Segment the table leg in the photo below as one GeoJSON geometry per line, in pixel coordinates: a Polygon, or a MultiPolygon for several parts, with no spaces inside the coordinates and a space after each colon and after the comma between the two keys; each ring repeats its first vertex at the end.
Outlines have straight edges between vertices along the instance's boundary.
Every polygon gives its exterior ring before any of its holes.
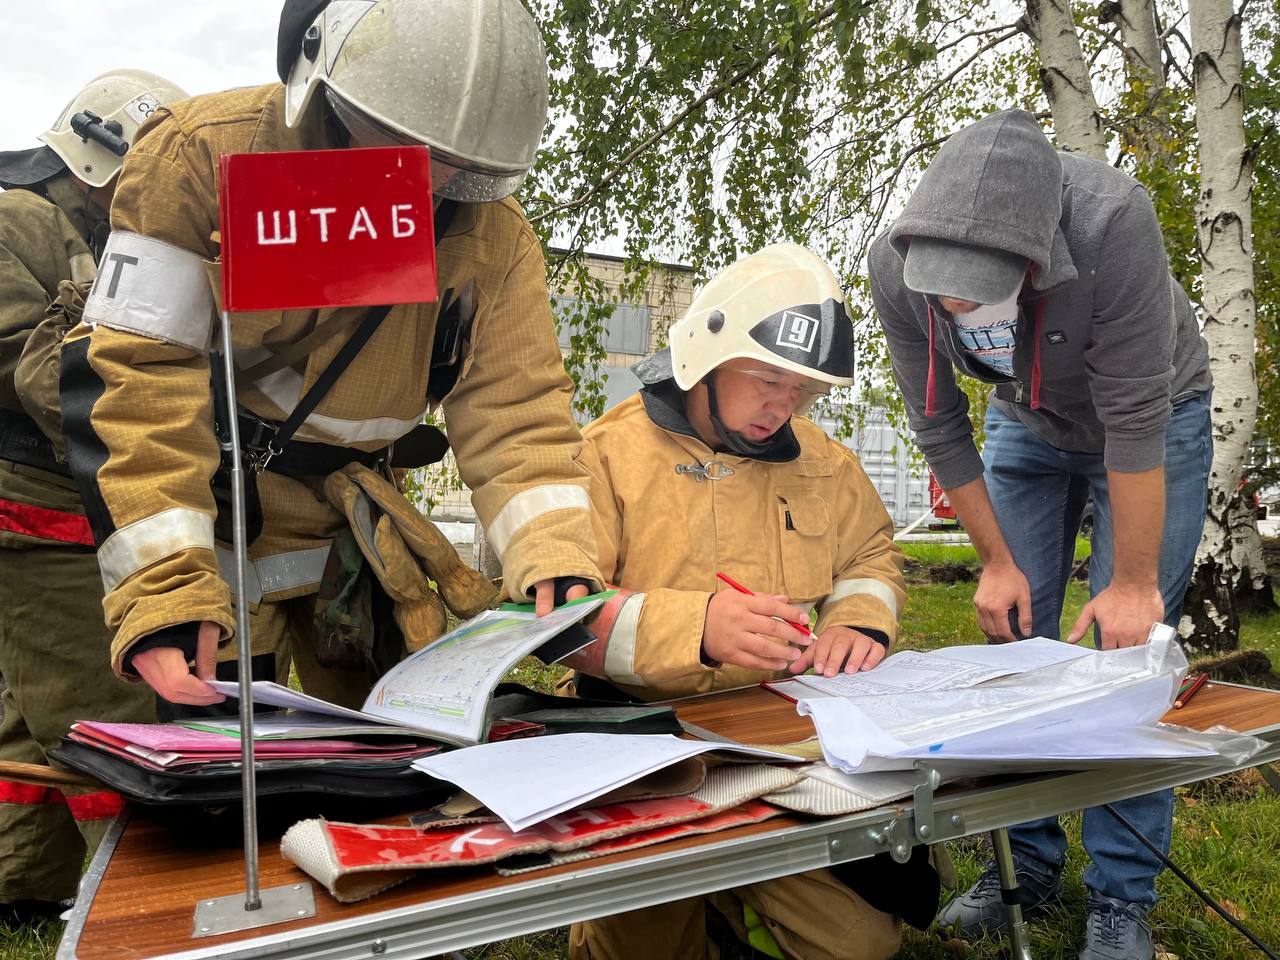
{"type": "Polygon", "coordinates": [[[1022,909],[1017,900],[1018,883],[1009,840],[1006,828],[992,830],[991,837],[995,860],[1000,879],[1007,924],[1006,928],[1010,947],[1010,954],[1013,960],[1032,960],[1028,928],[1022,914],[1022,909]]]}

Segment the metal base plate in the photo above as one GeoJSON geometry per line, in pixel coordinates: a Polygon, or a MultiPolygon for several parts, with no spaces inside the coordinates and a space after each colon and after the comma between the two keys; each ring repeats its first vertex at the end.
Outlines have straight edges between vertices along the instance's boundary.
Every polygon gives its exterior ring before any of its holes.
{"type": "Polygon", "coordinates": [[[192,938],[199,938],[231,933],[297,919],[314,917],[316,912],[312,885],[308,882],[260,890],[261,907],[251,911],[245,909],[245,896],[243,892],[215,899],[199,900],[195,908],[192,938]]]}

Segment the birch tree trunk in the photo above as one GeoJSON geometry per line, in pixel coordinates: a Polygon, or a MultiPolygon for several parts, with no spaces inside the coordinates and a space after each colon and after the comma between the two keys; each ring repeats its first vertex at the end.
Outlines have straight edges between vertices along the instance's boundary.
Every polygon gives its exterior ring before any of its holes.
{"type": "Polygon", "coordinates": [[[1054,118],[1055,138],[1059,149],[1081,152],[1106,161],[1106,135],[1072,14],[1070,0],[1027,0],[1024,24],[1037,48],[1040,65],[1039,75],[1054,118]]]}
{"type": "Polygon", "coordinates": [[[1104,23],[1118,24],[1124,51],[1127,86],[1125,101],[1129,115],[1126,126],[1127,137],[1140,169],[1167,162],[1169,152],[1166,146],[1172,134],[1169,128],[1165,76],[1154,0],[1112,0],[1099,5],[1099,19],[1104,23]]]}
{"type": "Polygon", "coordinates": [[[1207,518],[1181,625],[1190,645],[1198,650],[1222,650],[1239,646],[1239,621],[1236,599],[1244,578],[1241,561],[1233,547],[1232,519],[1240,514],[1240,479],[1256,421],[1255,316],[1251,203],[1252,185],[1252,154],[1245,141],[1243,119],[1243,59],[1239,22],[1230,0],[1190,0],[1190,20],[1201,187],[1197,210],[1197,235],[1202,268],[1204,330],[1215,387],[1212,415],[1215,450],[1209,483],[1207,518]]]}
{"type": "Polygon", "coordinates": [[[1116,0],[1100,5],[1100,17],[1104,22],[1117,22],[1120,29],[1128,76],[1149,88],[1163,87],[1165,82],[1154,0],[1116,0]]]}
{"type": "Polygon", "coordinates": [[[1263,543],[1258,530],[1256,509],[1251,497],[1236,496],[1232,501],[1230,517],[1232,562],[1240,571],[1235,593],[1236,607],[1239,613],[1269,613],[1277,609],[1271,578],[1267,570],[1263,543]]]}

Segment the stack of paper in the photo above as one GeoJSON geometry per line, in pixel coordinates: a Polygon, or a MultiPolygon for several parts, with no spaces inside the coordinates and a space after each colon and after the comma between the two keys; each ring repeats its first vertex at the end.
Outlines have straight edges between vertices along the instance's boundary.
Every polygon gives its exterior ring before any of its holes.
{"type": "MultiPolygon", "coordinates": [[[[1157,624],[1146,645],[1103,652],[1082,651],[1062,661],[968,687],[859,696],[820,696],[798,702],[798,711],[813,717],[826,760],[832,767],[849,773],[909,769],[919,759],[956,772],[982,772],[997,769],[1051,769],[1119,760],[1234,756],[1242,760],[1263,747],[1262,741],[1233,734],[1207,734],[1158,723],[1171,706],[1187,664],[1172,629],[1157,624]]],[[[990,666],[1032,641],[1001,646],[932,652],[957,660],[969,650],[991,657],[990,666]]],[[[1033,657],[1038,647],[1054,642],[1040,638],[1030,647],[1033,657]]]]}
{"type": "Polygon", "coordinates": [[[522,830],[684,759],[711,751],[728,751],[738,755],[791,763],[796,759],[781,753],[731,744],[686,740],[669,735],[638,735],[573,733],[475,746],[415,761],[413,767],[434,777],[454,784],[480,801],[514,831],[522,830]]]}

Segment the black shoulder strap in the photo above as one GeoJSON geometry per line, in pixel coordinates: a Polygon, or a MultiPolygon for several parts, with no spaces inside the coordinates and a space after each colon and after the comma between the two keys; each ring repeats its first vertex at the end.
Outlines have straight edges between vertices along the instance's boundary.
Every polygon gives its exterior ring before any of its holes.
{"type": "MultiPolygon", "coordinates": [[[[267,451],[273,455],[280,455],[285,445],[327,394],[369,340],[392,309],[391,305],[382,305],[372,309],[287,418],[276,431],[267,444],[267,451]]],[[[434,242],[438,245],[458,209],[455,201],[445,199],[436,209],[433,218],[434,242]]]]}

